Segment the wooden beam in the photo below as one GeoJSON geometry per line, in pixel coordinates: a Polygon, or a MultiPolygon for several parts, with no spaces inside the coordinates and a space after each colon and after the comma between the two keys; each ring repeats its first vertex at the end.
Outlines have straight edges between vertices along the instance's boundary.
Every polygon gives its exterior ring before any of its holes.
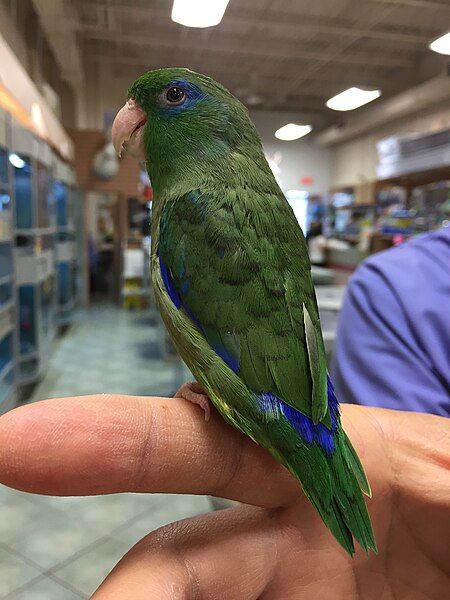
{"type": "MultiPolygon", "coordinates": [[[[357,66],[348,66],[344,64],[339,64],[315,73],[311,81],[336,85],[344,87],[346,83],[364,86],[372,86],[377,85],[388,87],[393,82],[392,77],[383,72],[378,68],[366,68],[362,69],[357,66]]],[[[282,82],[292,82],[292,73],[281,70],[276,71],[272,66],[261,63],[251,79],[246,69],[238,70],[230,65],[229,60],[217,59],[210,61],[203,56],[201,61],[201,69],[206,73],[230,76],[247,81],[249,85],[255,81],[268,80],[267,83],[282,82]]],[[[116,55],[112,53],[98,52],[96,48],[95,51],[89,51],[85,53],[85,62],[92,63],[110,63],[114,66],[123,67],[133,67],[142,71],[169,66],[175,66],[170,59],[169,53],[165,54],[159,53],[157,58],[147,57],[116,55]]],[[[195,71],[196,66],[191,66],[195,71]]]]}
{"type": "Polygon", "coordinates": [[[446,9],[450,11],[450,3],[446,0],[367,0],[373,3],[395,5],[410,7],[414,8],[435,9],[446,9]]]}
{"type": "MultiPolygon", "coordinates": [[[[397,30],[389,28],[372,29],[356,25],[350,21],[339,19],[313,18],[307,15],[299,15],[299,13],[274,12],[258,10],[247,10],[242,6],[235,8],[231,4],[218,30],[234,30],[236,26],[266,27],[269,25],[274,28],[283,29],[283,34],[279,39],[284,39],[287,31],[296,36],[300,33],[314,33],[331,36],[339,36],[356,38],[365,37],[376,39],[416,45],[424,44],[437,33],[439,29],[427,32],[423,32],[408,28],[397,30]]],[[[147,17],[149,23],[152,18],[170,19],[169,9],[165,7],[151,6],[137,6],[124,3],[111,5],[109,8],[128,15],[135,14],[140,21],[147,17]]],[[[100,5],[94,0],[88,4],[97,6],[100,10],[104,8],[103,0],[100,5]]],[[[381,0],[390,4],[406,2],[407,0],[401,0],[397,2],[393,0],[381,0]]],[[[423,0],[408,0],[408,1],[429,5],[423,0]]],[[[439,7],[444,3],[438,2],[439,7]]]]}
{"type": "MultiPolygon", "coordinates": [[[[325,51],[301,47],[297,44],[294,45],[290,42],[256,42],[248,43],[248,37],[240,35],[226,36],[221,35],[203,46],[203,50],[209,54],[228,56],[233,55],[242,55],[264,59],[281,59],[298,65],[313,60],[322,60],[325,51]]],[[[94,39],[121,43],[125,43],[129,46],[138,46],[142,48],[157,50],[163,48],[173,50],[176,43],[170,36],[146,35],[132,33],[128,34],[116,31],[107,31],[94,25],[84,25],[82,35],[87,39],[94,39]]],[[[412,58],[389,54],[373,53],[358,54],[350,52],[342,52],[335,55],[331,61],[349,65],[354,65],[380,67],[385,69],[410,68],[415,64],[412,58]]],[[[187,37],[182,40],[178,40],[177,50],[184,52],[198,52],[202,47],[197,39],[187,37]]]]}

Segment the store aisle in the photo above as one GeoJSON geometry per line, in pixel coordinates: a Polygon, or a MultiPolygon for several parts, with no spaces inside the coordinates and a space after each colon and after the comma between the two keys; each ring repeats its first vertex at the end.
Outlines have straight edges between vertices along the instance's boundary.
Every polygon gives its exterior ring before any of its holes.
{"type": "MultiPolygon", "coordinates": [[[[110,570],[132,545],[149,532],[164,524],[210,510],[209,500],[204,497],[168,495],[121,494],[86,498],[56,498],[26,494],[0,486],[0,598],[19,600],[72,600],[89,597],[110,570]]],[[[161,345],[161,329],[150,325],[149,318],[140,313],[130,313],[103,305],[83,313],[70,331],[58,341],[47,374],[32,396],[32,401],[53,397],[103,392],[137,394],[171,394],[188,375],[177,361],[162,360],[159,356],[161,345]]]]}
{"type": "Polygon", "coordinates": [[[172,395],[190,374],[177,358],[172,360],[163,359],[164,351],[164,338],[162,325],[156,316],[153,324],[150,316],[143,312],[129,312],[107,304],[94,307],[87,311],[80,313],[73,326],[57,343],[55,351],[51,357],[49,367],[44,378],[34,391],[32,400],[39,400],[52,397],[100,393],[121,393],[133,395],[172,395]]]}

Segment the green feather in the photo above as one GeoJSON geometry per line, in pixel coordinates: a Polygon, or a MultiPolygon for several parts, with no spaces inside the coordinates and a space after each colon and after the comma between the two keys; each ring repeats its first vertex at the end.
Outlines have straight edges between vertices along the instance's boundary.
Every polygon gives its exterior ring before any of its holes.
{"type": "Polygon", "coordinates": [[[154,190],[152,229],[152,276],[156,299],[163,319],[178,351],[224,418],[264,447],[300,481],[305,493],[340,544],[352,555],[354,537],[365,550],[377,550],[362,492],[371,493],[361,464],[338,419],[334,452],[327,454],[319,444],[306,442],[277,407],[263,413],[257,395],[271,393],[315,422],[332,428],[327,398],[326,361],[305,239],[292,211],[277,184],[264,156],[260,140],[245,108],[224,88],[209,78],[184,69],[162,69],[142,75],[128,91],[147,113],[148,119],[144,132],[147,167],[154,190]],[[176,112],[164,109],[164,90],[174,81],[183,81],[202,90],[198,102],[176,112]],[[171,276],[172,284],[182,298],[182,306],[176,306],[167,291],[160,268],[160,258],[171,276]]]}
{"type": "Polygon", "coordinates": [[[343,435],[345,440],[345,444],[347,452],[347,458],[353,472],[358,482],[358,484],[363,493],[370,498],[372,494],[371,488],[364,469],[358,456],[346,433],[343,430],[343,435]]]}
{"type": "Polygon", "coordinates": [[[306,343],[308,354],[308,358],[312,379],[312,395],[313,399],[312,406],[312,419],[315,424],[323,420],[327,412],[327,383],[325,355],[324,349],[320,347],[323,344],[320,329],[318,332],[315,324],[314,324],[306,305],[303,305],[305,333],[306,333],[306,343]]]}

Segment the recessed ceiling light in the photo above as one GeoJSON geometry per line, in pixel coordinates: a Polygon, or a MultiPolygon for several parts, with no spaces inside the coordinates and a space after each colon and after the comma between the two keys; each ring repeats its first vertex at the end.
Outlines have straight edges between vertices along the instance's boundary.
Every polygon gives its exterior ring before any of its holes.
{"type": "Polygon", "coordinates": [[[381,94],[381,90],[364,90],[357,87],[352,87],[344,91],[329,99],[326,104],[329,108],[338,111],[347,111],[356,109],[378,98],[381,94]]]}
{"type": "Polygon", "coordinates": [[[218,25],[222,19],[228,4],[229,0],[174,0],[171,16],[172,20],[184,26],[202,28],[218,25]]]}
{"type": "Polygon", "coordinates": [[[429,48],[435,52],[445,55],[450,55],[450,32],[438,38],[429,44],[429,48]]]}
{"type": "Polygon", "coordinates": [[[25,162],[25,161],[16,154],[15,153],[11,153],[10,155],[9,153],[9,162],[16,168],[20,169],[24,167],[26,163],[25,162]]]}
{"type": "Polygon", "coordinates": [[[292,141],[300,138],[308,134],[312,129],[312,125],[300,125],[289,123],[278,129],[275,133],[275,137],[281,140],[286,141],[292,141]]]}

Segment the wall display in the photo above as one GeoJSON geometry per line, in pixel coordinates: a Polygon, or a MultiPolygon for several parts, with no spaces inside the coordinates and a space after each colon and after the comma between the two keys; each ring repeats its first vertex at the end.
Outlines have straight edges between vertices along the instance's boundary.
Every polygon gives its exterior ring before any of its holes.
{"type": "Polygon", "coordinates": [[[12,180],[12,165],[10,159],[10,153],[7,147],[6,127],[9,120],[7,114],[1,111],[0,120],[3,124],[2,135],[0,141],[0,414],[12,407],[16,401],[15,373],[16,343],[16,321],[14,297],[14,274],[12,216],[11,212],[12,200],[11,188],[12,180]]]}

